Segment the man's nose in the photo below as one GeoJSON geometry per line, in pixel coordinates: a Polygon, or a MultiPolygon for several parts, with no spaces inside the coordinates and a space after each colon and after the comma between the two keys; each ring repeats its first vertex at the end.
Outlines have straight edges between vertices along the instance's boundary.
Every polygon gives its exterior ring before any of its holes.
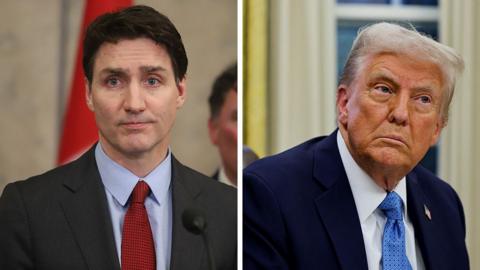
{"type": "Polygon", "coordinates": [[[125,112],[126,111],[132,113],[137,113],[141,112],[145,110],[145,99],[144,94],[141,88],[138,84],[132,82],[127,90],[125,94],[124,105],[125,112]]]}
{"type": "Polygon", "coordinates": [[[393,99],[390,104],[390,110],[388,118],[389,121],[398,125],[404,126],[409,124],[409,96],[400,94],[393,99]]]}

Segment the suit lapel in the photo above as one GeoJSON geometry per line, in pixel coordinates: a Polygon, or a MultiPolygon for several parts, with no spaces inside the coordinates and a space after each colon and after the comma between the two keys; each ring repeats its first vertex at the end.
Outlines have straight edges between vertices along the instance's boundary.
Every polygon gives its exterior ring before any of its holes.
{"type": "Polygon", "coordinates": [[[113,235],[111,220],[106,200],[106,196],[95,161],[93,148],[72,165],[76,168],[73,168],[72,176],[64,180],[65,195],[61,203],[61,205],[70,228],[85,260],[88,269],[120,269],[119,262],[115,246],[115,241],[113,235]]]}
{"type": "Polygon", "coordinates": [[[364,243],[358,215],[349,183],[340,156],[336,141],[336,136],[337,132],[335,132],[323,140],[315,151],[314,164],[314,176],[326,189],[322,194],[315,199],[315,204],[321,219],[330,237],[342,269],[368,269],[364,243]]]}
{"type": "Polygon", "coordinates": [[[173,187],[172,196],[173,221],[172,230],[172,244],[170,269],[174,270],[179,269],[200,269],[207,264],[204,244],[200,235],[195,235],[186,230],[183,226],[182,221],[182,215],[185,209],[193,207],[199,207],[194,200],[201,194],[201,189],[196,182],[185,175],[185,168],[172,155],[172,189],[173,187]]]}
{"type": "Polygon", "coordinates": [[[429,203],[421,187],[418,182],[417,176],[414,171],[407,175],[407,188],[408,214],[414,227],[415,233],[415,238],[421,250],[422,256],[426,269],[440,269],[444,266],[435,264],[438,260],[434,260],[434,258],[441,258],[442,254],[435,254],[435,249],[428,245],[438,243],[438,240],[434,234],[435,230],[434,225],[434,213],[430,213],[429,203]],[[427,207],[431,220],[427,216],[425,207],[427,207]]]}

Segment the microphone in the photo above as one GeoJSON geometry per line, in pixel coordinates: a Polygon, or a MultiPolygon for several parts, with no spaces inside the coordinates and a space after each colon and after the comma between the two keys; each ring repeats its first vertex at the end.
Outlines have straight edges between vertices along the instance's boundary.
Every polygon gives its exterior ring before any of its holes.
{"type": "Polygon", "coordinates": [[[193,234],[197,235],[201,235],[205,246],[206,247],[209,270],[214,270],[216,269],[214,260],[213,255],[209,241],[206,228],[207,228],[207,224],[206,219],[204,214],[201,210],[193,208],[189,208],[184,211],[182,215],[182,221],[183,225],[187,230],[193,234]]]}

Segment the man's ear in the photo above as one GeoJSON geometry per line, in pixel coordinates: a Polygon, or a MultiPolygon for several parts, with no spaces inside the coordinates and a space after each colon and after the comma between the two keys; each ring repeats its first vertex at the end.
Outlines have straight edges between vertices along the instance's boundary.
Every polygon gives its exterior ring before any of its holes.
{"type": "Polygon", "coordinates": [[[210,117],[208,121],[208,128],[210,140],[212,144],[217,145],[218,139],[218,127],[217,122],[215,118],[210,117]]]}
{"type": "Polygon", "coordinates": [[[187,89],[186,80],[186,76],[185,76],[177,83],[178,95],[178,96],[176,100],[177,105],[177,109],[182,107],[186,99],[187,95],[187,89]]]}
{"type": "Polygon", "coordinates": [[[89,109],[93,112],[94,112],[94,107],[92,99],[92,92],[91,90],[89,81],[85,78],[85,88],[86,102],[89,109]]]}
{"type": "Polygon", "coordinates": [[[347,106],[349,98],[349,93],[348,88],[346,85],[342,84],[338,86],[337,90],[336,107],[337,105],[338,119],[339,123],[345,125],[347,124],[348,116],[348,108],[347,106]]]}

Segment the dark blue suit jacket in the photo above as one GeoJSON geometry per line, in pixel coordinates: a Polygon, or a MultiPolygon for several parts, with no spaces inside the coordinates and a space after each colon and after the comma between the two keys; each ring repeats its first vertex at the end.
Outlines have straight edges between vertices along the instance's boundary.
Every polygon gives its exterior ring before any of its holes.
{"type": "MultiPolygon", "coordinates": [[[[360,222],[349,183],[340,157],[335,132],[331,136],[315,138],[280,154],[257,161],[244,170],[244,269],[353,269],[358,270],[367,269],[367,262],[360,222]]],[[[469,269],[469,264],[465,241],[465,222],[461,203],[455,191],[446,183],[418,165],[406,176],[407,186],[408,214],[414,226],[416,240],[420,248],[426,269],[469,269]],[[431,211],[431,221],[425,213],[425,206],[431,211]]]]}

